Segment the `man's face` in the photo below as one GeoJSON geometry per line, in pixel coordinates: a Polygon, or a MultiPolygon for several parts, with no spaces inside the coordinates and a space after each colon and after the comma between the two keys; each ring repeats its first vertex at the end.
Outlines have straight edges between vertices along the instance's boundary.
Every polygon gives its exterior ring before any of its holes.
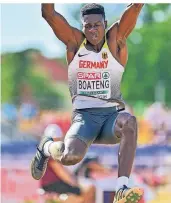
{"type": "Polygon", "coordinates": [[[83,25],[83,31],[87,40],[93,45],[97,45],[103,38],[105,35],[106,22],[101,14],[88,14],[90,15],[85,15],[84,14],[82,23],[83,25]]]}

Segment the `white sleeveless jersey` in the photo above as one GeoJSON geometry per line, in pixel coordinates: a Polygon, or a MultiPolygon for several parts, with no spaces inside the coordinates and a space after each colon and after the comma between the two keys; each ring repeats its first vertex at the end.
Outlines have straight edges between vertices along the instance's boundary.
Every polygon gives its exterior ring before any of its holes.
{"type": "Polygon", "coordinates": [[[100,52],[96,53],[92,51],[86,49],[85,46],[86,39],[85,39],[79,49],[71,63],[69,64],[68,71],[68,76],[69,88],[72,99],[74,109],[88,108],[109,107],[120,105],[120,106],[125,107],[124,102],[121,95],[120,88],[122,77],[124,71],[124,67],[116,61],[109,50],[106,40],[100,52]]]}

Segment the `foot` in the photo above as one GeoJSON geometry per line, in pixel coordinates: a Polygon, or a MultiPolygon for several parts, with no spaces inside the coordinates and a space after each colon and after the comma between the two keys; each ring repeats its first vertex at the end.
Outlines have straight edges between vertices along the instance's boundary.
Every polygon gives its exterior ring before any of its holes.
{"type": "Polygon", "coordinates": [[[114,202],[112,203],[139,203],[143,195],[143,190],[137,187],[132,188],[128,188],[128,187],[124,185],[123,188],[119,189],[116,194],[114,200],[114,202]]]}
{"type": "Polygon", "coordinates": [[[43,176],[46,170],[48,161],[49,159],[49,157],[45,156],[44,151],[43,153],[43,148],[46,142],[51,141],[52,141],[54,140],[50,137],[43,136],[43,138],[41,140],[39,145],[38,145],[36,154],[31,163],[31,173],[33,178],[37,180],[41,179],[43,176]]]}

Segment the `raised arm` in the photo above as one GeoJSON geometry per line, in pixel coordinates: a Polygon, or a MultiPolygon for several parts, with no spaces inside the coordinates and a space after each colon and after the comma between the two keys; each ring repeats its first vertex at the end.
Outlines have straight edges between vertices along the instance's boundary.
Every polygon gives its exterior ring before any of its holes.
{"type": "Polygon", "coordinates": [[[69,44],[76,45],[78,44],[82,36],[82,32],[75,28],[74,28],[71,26],[69,24],[66,20],[62,15],[55,11],[54,6],[54,4],[42,4],[42,16],[48,23],[53,30],[58,39],[62,41],[66,46],[69,46],[69,44]]]}
{"type": "Polygon", "coordinates": [[[117,41],[120,40],[121,40],[125,41],[134,28],[136,24],[139,14],[144,4],[140,4],[136,3],[134,4],[130,4],[125,11],[122,16],[119,22],[118,30],[117,35],[117,41]]]}

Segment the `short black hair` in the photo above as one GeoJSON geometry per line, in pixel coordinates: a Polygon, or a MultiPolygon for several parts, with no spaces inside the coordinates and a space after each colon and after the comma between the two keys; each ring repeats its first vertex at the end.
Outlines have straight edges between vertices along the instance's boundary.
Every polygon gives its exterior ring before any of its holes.
{"type": "Polygon", "coordinates": [[[105,21],[105,14],[104,7],[102,5],[94,3],[92,3],[84,5],[81,9],[81,17],[82,19],[84,15],[95,14],[101,14],[103,17],[105,21]]]}

